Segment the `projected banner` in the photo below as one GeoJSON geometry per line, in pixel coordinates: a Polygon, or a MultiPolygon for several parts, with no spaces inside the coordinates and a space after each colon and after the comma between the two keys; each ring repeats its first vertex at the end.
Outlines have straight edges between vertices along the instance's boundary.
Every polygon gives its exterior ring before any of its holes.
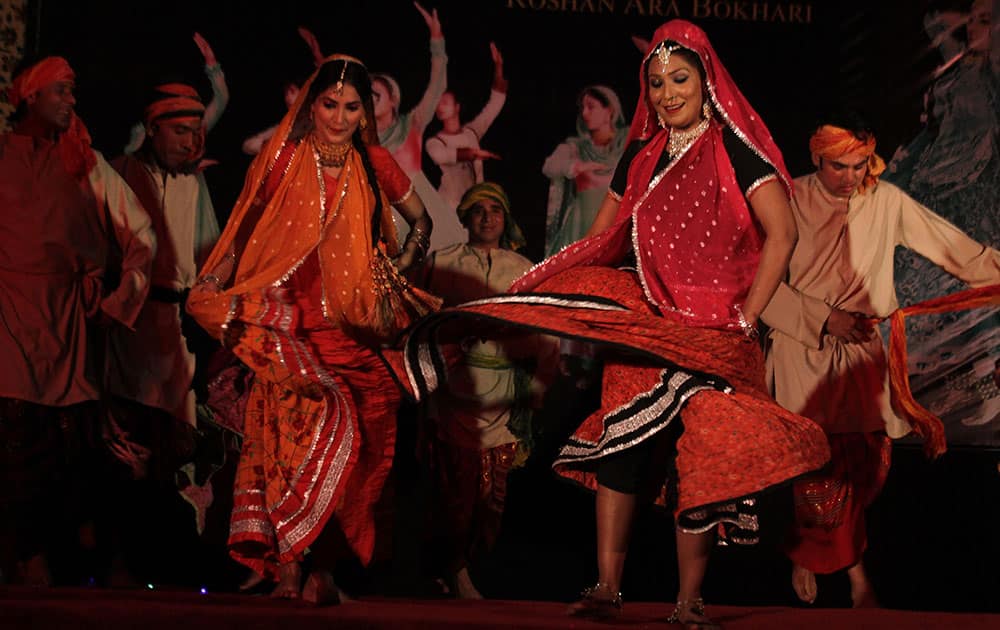
{"type": "MultiPolygon", "coordinates": [[[[1000,30],[991,23],[998,3],[994,0],[976,0],[964,9],[953,3],[937,9],[934,5],[923,15],[926,33],[939,57],[939,64],[925,77],[928,87],[924,95],[923,128],[895,152],[886,178],[981,243],[1000,248],[1000,141],[1000,30]]],[[[961,313],[915,317],[908,323],[911,383],[916,399],[945,420],[950,444],[1000,444],[1000,309],[980,309],[961,313]]],[[[902,306],[964,289],[964,285],[924,258],[900,248],[896,261],[896,287],[902,306]]]]}

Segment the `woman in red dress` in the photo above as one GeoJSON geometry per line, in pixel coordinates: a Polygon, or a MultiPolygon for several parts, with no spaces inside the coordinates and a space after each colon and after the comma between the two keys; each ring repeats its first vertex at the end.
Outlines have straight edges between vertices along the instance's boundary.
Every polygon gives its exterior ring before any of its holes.
{"type": "MultiPolygon", "coordinates": [[[[576,615],[608,616],[621,610],[620,584],[636,501],[654,472],[668,470],[675,514],[680,587],[672,620],[688,625],[709,624],[699,592],[716,531],[723,525],[731,542],[756,542],[757,520],[752,510],[756,494],[821,467],[830,456],[820,427],[779,407],[765,389],[763,356],[756,340],[756,320],[784,276],[797,235],[788,202],[791,181],[779,152],[765,126],[735,86],[700,28],[679,19],[659,28],[643,60],[640,72],[641,98],[630,130],[630,143],[589,235],[532,269],[512,287],[512,294],[448,309],[423,321],[407,342],[410,383],[419,391],[433,389],[446,356],[439,344],[451,340],[452,322],[485,321],[484,331],[512,325],[593,343],[604,363],[601,407],[584,421],[560,450],[555,470],[597,490],[598,580],[569,611],[576,615]],[[615,269],[630,253],[636,257],[635,270],[615,269]]],[[[668,492],[660,474],[657,501],[666,503],[668,492]]]]}

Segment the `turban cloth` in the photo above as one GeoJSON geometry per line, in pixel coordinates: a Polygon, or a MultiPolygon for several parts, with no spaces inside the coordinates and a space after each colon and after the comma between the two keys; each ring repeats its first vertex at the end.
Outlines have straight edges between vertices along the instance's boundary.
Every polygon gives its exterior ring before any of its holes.
{"type": "Polygon", "coordinates": [[[503,188],[498,184],[491,182],[482,182],[469,188],[463,196],[456,210],[459,220],[464,224],[470,209],[478,203],[485,200],[491,200],[497,203],[502,207],[504,214],[505,227],[500,242],[501,248],[516,251],[526,246],[526,239],[510,212],[510,201],[503,188]]]}
{"type": "Polygon", "coordinates": [[[876,141],[874,135],[868,134],[864,140],[860,139],[851,131],[831,125],[822,125],[811,138],[809,145],[812,153],[830,160],[836,160],[846,154],[861,151],[868,157],[867,173],[859,186],[859,192],[863,192],[877,182],[880,175],[886,168],[884,161],[875,153],[876,141]]]}
{"type": "MultiPolygon", "coordinates": [[[[40,90],[57,82],[73,82],[76,75],[65,59],[61,57],[47,57],[27,69],[17,76],[8,90],[8,101],[17,108],[23,101],[40,90]]],[[[85,177],[95,165],[97,160],[91,145],[91,138],[89,132],[74,111],[71,115],[69,127],[59,133],[57,144],[59,154],[68,172],[75,177],[85,177]]]]}
{"type": "Polygon", "coordinates": [[[188,163],[193,165],[199,161],[205,152],[205,130],[201,123],[206,108],[196,90],[191,86],[180,83],[169,83],[155,87],[155,97],[146,108],[144,115],[144,121],[148,129],[155,122],[165,120],[192,119],[192,125],[197,127],[195,133],[194,146],[188,163]]]}

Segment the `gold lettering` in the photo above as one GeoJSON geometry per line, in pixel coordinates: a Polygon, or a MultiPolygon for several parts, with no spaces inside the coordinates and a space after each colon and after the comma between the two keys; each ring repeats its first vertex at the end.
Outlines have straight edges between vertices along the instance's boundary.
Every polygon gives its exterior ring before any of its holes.
{"type": "Polygon", "coordinates": [[[630,11],[634,11],[640,15],[646,15],[644,7],[640,0],[628,0],[624,12],[626,15],[630,13],[630,11]]]}
{"type": "Polygon", "coordinates": [[[715,2],[713,9],[713,15],[718,19],[728,19],[731,14],[731,7],[729,2],[722,1],[720,2],[715,2]],[[720,6],[724,10],[720,11],[720,6]]]}
{"type": "Polygon", "coordinates": [[[734,19],[747,21],[749,19],[746,13],[746,8],[747,2],[741,0],[734,3],[733,8],[734,19]]]}
{"type": "Polygon", "coordinates": [[[711,14],[711,10],[709,0],[693,0],[692,5],[692,17],[697,18],[708,18],[711,14]]]}

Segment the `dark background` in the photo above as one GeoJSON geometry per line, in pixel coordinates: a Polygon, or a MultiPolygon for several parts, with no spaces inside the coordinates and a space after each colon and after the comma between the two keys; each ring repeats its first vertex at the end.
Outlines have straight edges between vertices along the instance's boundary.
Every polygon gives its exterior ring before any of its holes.
{"type": "MultiPolygon", "coordinates": [[[[300,24],[314,30],[325,53],[342,52],[360,57],[371,70],[392,73],[402,86],[404,112],[417,103],[429,73],[428,30],[410,2],[391,0],[253,3],[236,1],[36,0],[29,35],[29,53],[65,55],[77,71],[78,111],[107,158],[119,154],[148,88],[165,80],[187,80],[209,95],[200,55],[190,37],[197,30],[213,45],[231,90],[231,104],[208,140],[208,156],[221,162],[207,172],[217,212],[224,221],[240,188],[249,159],[239,151],[244,138],[278,121],[284,112],[281,84],[309,74],[313,60],[295,30],[300,24]]],[[[515,213],[529,240],[528,257],[540,257],[548,182],[541,174],[542,161],[574,129],[576,93],[587,84],[604,83],[617,90],[629,118],[635,107],[639,55],[629,36],[649,37],[663,17],[622,13],[623,0],[614,15],[522,9],[507,0],[429,0],[424,6],[439,8],[449,56],[448,81],[470,119],[487,100],[491,74],[488,42],[495,41],[503,52],[510,89],[507,105],[481,144],[505,158],[486,166],[487,177],[501,182],[510,191],[515,213]]],[[[699,19],[734,79],[770,127],[794,176],[808,171],[807,139],[814,115],[837,103],[863,108],[879,132],[880,152],[886,158],[918,131],[924,78],[940,61],[928,45],[921,24],[926,2],[812,1],[810,24],[699,19]]],[[[913,448],[897,447],[887,488],[870,513],[871,548],[865,557],[879,596],[887,606],[913,609],[1000,610],[1000,536],[1000,478],[995,450],[954,450],[932,464],[913,448]]],[[[542,465],[512,475],[504,533],[494,552],[473,571],[486,596],[568,600],[595,579],[592,497],[551,477],[542,465]]],[[[135,503],[137,520],[128,546],[131,569],[142,580],[229,590],[237,577],[222,548],[228,514],[225,469],[217,478],[217,500],[204,538],[194,536],[189,510],[176,495],[153,487],[135,503]]],[[[713,558],[705,590],[708,600],[721,603],[790,604],[795,600],[788,583],[790,567],[775,545],[781,518],[765,515],[771,538],[754,549],[721,549],[713,558]]],[[[640,519],[624,588],[626,599],[672,599],[677,589],[670,516],[650,510],[640,519]]],[[[343,579],[360,591],[385,589],[413,550],[401,549],[396,561],[379,563],[368,574],[349,570],[343,579]]],[[[841,605],[849,602],[845,577],[822,579],[819,605],[841,605]]],[[[401,498],[420,502],[413,485],[400,487],[401,498]]],[[[691,18],[692,0],[678,2],[682,17],[691,18]]],[[[431,181],[437,181],[431,161],[424,159],[431,181]]],[[[413,464],[403,452],[400,471],[413,464]]]]}
{"type": "MultiPolygon", "coordinates": [[[[190,37],[197,30],[212,44],[231,89],[231,103],[208,140],[208,156],[222,162],[207,172],[217,212],[225,219],[239,190],[250,159],[239,151],[244,138],[277,122],[283,114],[282,84],[310,73],[313,59],[295,30],[300,24],[314,30],[325,54],[340,52],[360,57],[373,72],[388,72],[402,87],[402,112],[411,109],[421,97],[429,76],[428,30],[412,3],[404,0],[309,2],[298,0],[262,3],[227,0],[91,0],[35,0],[37,53],[65,55],[77,71],[78,112],[90,129],[97,147],[109,158],[121,153],[132,122],[139,120],[146,91],[165,80],[187,80],[209,97],[202,59],[190,37]]],[[[575,128],[576,96],[586,84],[604,83],[617,91],[629,120],[636,107],[640,54],[629,38],[634,34],[648,39],[665,18],[624,12],[626,0],[615,0],[615,14],[522,9],[514,0],[428,0],[424,6],[439,9],[447,47],[449,85],[463,105],[464,119],[471,119],[488,98],[492,69],[488,43],[495,40],[503,55],[510,85],[508,103],[481,143],[504,158],[486,165],[486,175],[508,188],[515,213],[529,241],[528,257],[541,256],[548,182],[541,173],[542,162],[575,128]]],[[[737,83],[771,129],[794,176],[810,171],[807,142],[813,118],[836,102],[865,108],[880,134],[880,152],[887,157],[918,130],[923,76],[939,62],[935,53],[925,53],[921,3],[844,1],[796,3],[811,6],[812,23],[749,22],[715,19],[698,20],[737,83]]],[[[677,1],[682,17],[691,18],[694,0],[677,1]]],[[[424,167],[435,184],[439,173],[425,154],[424,167]]],[[[429,136],[440,128],[436,121],[428,129],[429,136]]]]}

